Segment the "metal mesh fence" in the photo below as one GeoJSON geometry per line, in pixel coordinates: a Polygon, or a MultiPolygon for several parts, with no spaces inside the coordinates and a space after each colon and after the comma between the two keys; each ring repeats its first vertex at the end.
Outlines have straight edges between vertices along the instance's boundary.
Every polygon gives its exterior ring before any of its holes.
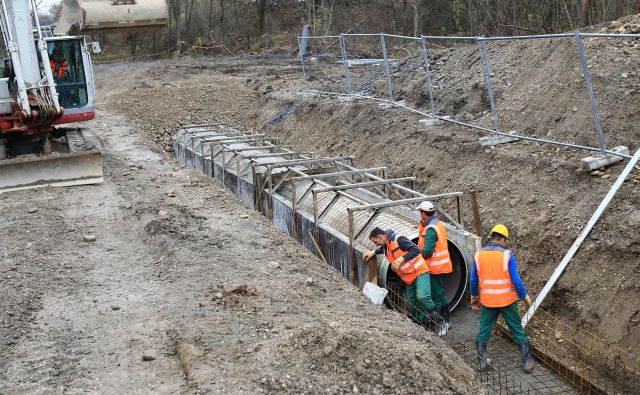
{"type": "Polygon", "coordinates": [[[341,62],[342,56],[339,36],[328,36],[324,37],[308,37],[306,43],[307,49],[301,58],[301,62],[304,76],[305,90],[312,91],[319,91],[337,94],[345,91],[345,79],[341,62]]]}
{"type": "Polygon", "coordinates": [[[505,135],[509,133],[520,139],[631,158],[628,153],[613,152],[610,148],[621,144],[632,149],[638,146],[639,104],[627,105],[629,97],[640,95],[640,89],[632,82],[640,73],[640,67],[628,55],[640,55],[640,35],[604,36],[576,32],[553,35],[509,37],[409,37],[386,34],[351,34],[308,38],[308,47],[303,59],[305,89],[333,95],[346,95],[386,102],[388,107],[400,107],[418,114],[479,131],[483,135],[505,135]]]}
{"type": "Polygon", "coordinates": [[[515,130],[524,134],[552,140],[597,147],[599,142],[594,126],[589,97],[585,88],[584,78],[574,36],[564,36],[555,38],[544,38],[521,41],[505,40],[485,41],[492,68],[491,78],[494,88],[498,118],[501,128],[508,131],[515,130]],[[522,73],[526,68],[536,72],[522,73]]]}
{"type": "Polygon", "coordinates": [[[596,101],[604,135],[608,146],[614,146],[623,145],[629,147],[637,145],[640,134],[640,90],[638,84],[638,79],[640,75],[640,65],[638,61],[640,54],[640,37],[619,37],[591,35],[586,35],[583,39],[587,59],[592,79],[594,95],[596,101]]]}

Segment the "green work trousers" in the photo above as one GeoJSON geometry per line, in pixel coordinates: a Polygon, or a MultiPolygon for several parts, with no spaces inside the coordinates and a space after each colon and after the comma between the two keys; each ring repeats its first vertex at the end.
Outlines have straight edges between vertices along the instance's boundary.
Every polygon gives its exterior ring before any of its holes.
{"type": "Polygon", "coordinates": [[[444,285],[444,281],[441,275],[436,275],[430,274],[430,278],[431,294],[433,302],[437,309],[441,309],[449,303],[445,294],[444,285]]]}
{"type": "Polygon", "coordinates": [[[490,308],[482,306],[480,321],[480,328],[476,340],[480,342],[488,342],[491,336],[492,331],[499,316],[502,315],[505,320],[514,341],[519,344],[529,340],[521,324],[517,301],[510,305],[499,308],[490,308]]]}
{"type": "Polygon", "coordinates": [[[432,311],[435,307],[431,297],[430,277],[429,273],[424,273],[416,278],[416,280],[411,284],[406,286],[406,294],[408,301],[408,308],[411,315],[416,321],[422,321],[425,317],[425,313],[432,311]]]}

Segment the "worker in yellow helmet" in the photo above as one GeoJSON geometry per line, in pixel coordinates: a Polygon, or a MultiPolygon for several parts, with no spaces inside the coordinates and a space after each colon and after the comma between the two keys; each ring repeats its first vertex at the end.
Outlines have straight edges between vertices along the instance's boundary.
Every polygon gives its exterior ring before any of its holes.
{"type": "Polygon", "coordinates": [[[529,374],[533,369],[533,359],[531,355],[529,340],[521,324],[517,303],[518,298],[522,299],[529,308],[531,300],[518,273],[515,257],[512,252],[506,249],[509,237],[509,232],[506,226],[498,223],[491,231],[489,244],[475,254],[475,263],[473,267],[470,281],[472,310],[477,311],[482,306],[480,321],[480,329],[476,339],[476,345],[478,356],[478,369],[485,370],[491,361],[486,354],[487,346],[492,331],[499,316],[502,315],[509,328],[512,338],[518,345],[520,351],[523,371],[529,374]]]}

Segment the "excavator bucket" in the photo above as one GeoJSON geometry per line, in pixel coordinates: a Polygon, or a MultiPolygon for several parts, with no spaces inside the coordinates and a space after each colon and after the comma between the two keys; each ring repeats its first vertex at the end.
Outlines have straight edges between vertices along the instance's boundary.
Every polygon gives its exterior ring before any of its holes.
{"type": "Polygon", "coordinates": [[[161,29],[167,25],[168,9],[165,0],[63,0],[61,14],[56,26],[56,33],[72,35],[105,32],[124,32],[151,31],[161,29]]]}

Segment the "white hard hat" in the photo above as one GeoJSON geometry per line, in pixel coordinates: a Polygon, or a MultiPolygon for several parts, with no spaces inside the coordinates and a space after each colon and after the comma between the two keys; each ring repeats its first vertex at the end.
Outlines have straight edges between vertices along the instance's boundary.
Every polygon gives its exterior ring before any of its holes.
{"type": "Polygon", "coordinates": [[[435,210],[433,203],[429,201],[424,201],[420,203],[420,204],[417,208],[418,211],[431,212],[435,210]]]}

